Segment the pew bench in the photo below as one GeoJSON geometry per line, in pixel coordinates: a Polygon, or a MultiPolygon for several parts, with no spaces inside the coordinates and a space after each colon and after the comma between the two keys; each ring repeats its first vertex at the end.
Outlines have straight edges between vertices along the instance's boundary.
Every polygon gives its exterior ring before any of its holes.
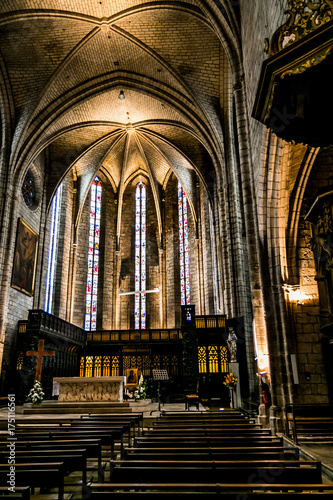
{"type": "Polygon", "coordinates": [[[92,483],[89,488],[88,500],[96,500],[109,499],[110,495],[114,500],[128,500],[137,498],[155,500],[159,500],[160,497],[170,495],[178,500],[183,500],[191,494],[203,499],[207,496],[218,495],[225,500],[245,499],[250,500],[253,498],[264,500],[283,498],[290,498],[291,494],[300,494],[302,500],[310,500],[332,496],[333,489],[332,485],[292,485],[286,484],[282,485],[278,484],[267,487],[267,484],[199,484],[195,483],[185,484],[160,484],[152,483],[148,484],[124,483],[102,484],[92,483]]]}
{"type": "Polygon", "coordinates": [[[194,418],[188,419],[184,418],[180,419],[178,418],[171,419],[163,418],[159,418],[153,423],[153,427],[159,427],[160,425],[167,426],[165,425],[171,426],[176,425],[174,426],[181,425],[207,425],[216,424],[223,425],[228,424],[235,425],[239,425],[256,424],[255,420],[254,418],[248,419],[239,419],[235,420],[231,418],[218,418],[212,417],[210,418],[197,418],[199,419],[194,418]]]}
{"type": "MultiPolygon", "coordinates": [[[[41,441],[36,440],[34,441],[21,441],[19,440],[15,442],[15,447],[16,453],[19,451],[33,452],[48,451],[52,452],[67,451],[73,453],[84,446],[87,458],[96,461],[96,465],[87,464],[87,470],[90,471],[98,470],[98,482],[104,482],[104,469],[105,465],[102,464],[102,449],[101,440],[99,439],[90,440],[90,439],[84,441],[84,443],[80,440],[56,440],[48,439],[41,441]]],[[[0,441],[0,451],[4,451],[8,454],[8,441],[0,441]]]]}
{"type": "Polygon", "coordinates": [[[101,444],[110,447],[110,459],[115,459],[115,438],[120,439],[121,455],[123,457],[123,449],[124,447],[122,437],[122,433],[117,431],[99,430],[84,430],[82,429],[78,431],[71,429],[70,432],[59,429],[53,429],[49,431],[45,430],[23,431],[18,431],[16,428],[15,437],[19,440],[28,441],[53,440],[71,440],[75,439],[79,441],[81,448],[86,439],[101,439],[101,444]]]}
{"type": "MultiPolygon", "coordinates": [[[[241,467],[236,465],[232,466],[216,466],[211,468],[200,465],[201,466],[186,467],[182,466],[172,467],[166,466],[154,467],[153,472],[154,481],[161,483],[180,482],[190,483],[194,479],[201,483],[235,483],[258,482],[263,481],[269,484],[279,483],[298,484],[304,484],[309,483],[318,484],[322,481],[320,467],[307,465],[303,467],[297,466],[290,466],[288,467],[280,465],[274,466],[247,466],[241,467]]],[[[130,479],[134,483],[148,483],[152,477],[152,468],[143,466],[138,467],[123,466],[119,467],[115,467],[110,470],[110,482],[124,483],[130,479]]]]}
{"type": "MultiPolygon", "coordinates": [[[[64,465],[64,474],[68,475],[74,472],[82,472],[81,485],[82,483],[82,494],[84,494],[87,483],[87,454],[86,450],[58,450],[54,451],[50,450],[15,450],[15,464],[24,463],[29,463],[33,466],[34,463],[62,462],[64,465]]],[[[3,464],[8,458],[8,452],[4,451],[0,451],[0,460],[3,464]]]]}
{"type": "Polygon", "coordinates": [[[122,460],[115,460],[110,463],[110,467],[113,469],[119,467],[150,467],[151,469],[160,468],[200,468],[205,467],[214,469],[223,468],[250,468],[254,467],[258,468],[271,467],[275,467],[280,469],[300,467],[306,468],[309,470],[314,468],[319,470],[321,473],[321,462],[304,460],[284,460],[280,459],[272,460],[267,460],[260,458],[250,460],[246,459],[234,461],[230,460],[221,461],[219,460],[208,460],[204,461],[198,460],[193,460],[189,461],[185,460],[168,460],[164,459],[160,460],[155,459],[149,460],[134,459],[122,460]]]}
{"type": "Polygon", "coordinates": [[[136,427],[136,421],[133,419],[129,419],[125,422],[116,421],[108,420],[99,420],[86,417],[72,423],[70,424],[74,428],[80,428],[81,426],[88,427],[94,427],[98,426],[103,427],[111,426],[114,427],[123,428],[125,433],[128,432],[129,434],[129,441],[133,437],[139,436],[140,434],[136,427]]]}
{"type": "MultiPolygon", "coordinates": [[[[224,423],[214,422],[195,422],[194,423],[190,422],[177,423],[171,424],[173,423],[166,424],[158,422],[153,422],[152,430],[157,431],[165,430],[168,431],[172,430],[174,431],[191,429],[192,430],[211,430],[215,431],[218,430],[222,431],[229,432],[229,430],[234,430],[240,433],[255,430],[262,430],[262,424],[242,423],[240,424],[224,423]]],[[[268,431],[263,431],[266,433],[268,431]]]]}
{"type": "MultiPolygon", "coordinates": [[[[113,432],[118,432],[121,439],[124,443],[124,437],[127,436],[127,441],[130,447],[132,437],[135,438],[135,431],[133,425],[133,423],[129,422],[116,424],[109,422],[97,421],[99,422],[93,421],[80,420],[70,424],[70,428],[76,430],[86,429],[87,431],[94,430],[109,430],[113,432]]],[[[66,428],[65,426],[61,428],[66,428]]]]}
{"type": "Polygon", "coordinates": [[[9,499],[14,500],[16,499],[21,500],[30,500],[30,488],[29,486],[19,487],[15,486],[15,493],[8,491],[8,487],[0,486],[0,499],[3,500],[9,499]]]}
{"type": "Polygon", "coordinates": [[[149,429],[144,432],[144,436],[148,437],[152,436],[156,437],[179,436],[211,436],[209,437],[217,436],[215,437],[226,435],[228,436],[233,435],[240,437],[257,436],[271,436],[271,431],[253,428],[247,428],[238,429],[234,427],[221,427],[223,426],[209,427],[202,426],[195,428],[191,427],[177,428],[165,428],[159,429],[160,428],[149,429]]]}
{"type": "MultiPolygon", "coordinates": [[[[205,417],[209,418],[212,414],[212,413],[208,411],[202,411],[196,412],[192,414],[182,410],[178,411],[168,411],[161,409],[161,418],[177,418],[181,417],[190,418],[197,418],[198,416],[205,417]]],[[[224,416],[225,415],[231,416],[233,418],[244,418],[244,414],[239,410],[229,409],[229,408],[224,411],[218,412],[214,412],[214,417],[218,415],[224,416]]]]}
{"type": "Polygon", "coordinates": [[[134,460],[167,460],[170,458],[177,458],[177,460],[193,460],[197,459],[202,460],[234,460],[257,459],[258,457],[265,460],[274,460],[278,459],[287,460],[299,460],[299,449],[287,447],[270,447],[252,448],[194,448],[190,450],[182,448],[153,448],[141,450],[143,448],[125,448],[125,459],[134,460]]]}
{"type": "Polygon", "coordinates": [[[314,405],[310,404],[291,404],[285,406],[285,432],[288,437],[292,437],[295,443],[298,444],[299,435],[307,436],[312,435],[317,436],[321,434],[333,436],[333,405],[319,404],[314,405]]]}
{"type": "Polygon", "coordinates": [[[143,412],[131,412],[130,414],[118,413],[106,413],[100,414],[90,413],[87,415],[81,415],[81,418],[84,419],[89,418],[97,421],[100,420],[110,419],[112,421],[116,420],[119,421],[125,421],[129,420],[134,421],[138,428],[138,436],[143,430],[143,412]]]}
{"type": "MultiPolygon", "coordinates": [[[[65,474],[63,462],[46,462],[42,463],[15,463],[15,482],[17,486],[29,486],[32,488],[45,488],[56,487],[58,490],[58,500],[64,500],[64,484],[65,474]]],[[[1,484],[6,484],[8,479],[9,467],[8,463],[0,463],[0,478],[1,484]]]]}
{"type": "MultiPolygon", "coordinates": [[[[131,445],[131,426],[129,423],[121,425],[90,424],[78,423],[75,422],[71,425],[61,425],[63,426],[54,425],[39,427],[35,425],[25,424],[27,425],[17,425],[15,432],[16,436],[23,433],[29,432],[29,435],[35,435],[39,433],[47,433],[51,435],[70,434],[74,436],[78,433],[84,436],[88,434],[96,436],[100,431],[104,436],[108,433],[114,437],[114,441],[119,441],[121,449],[121,453],[123,453],[124,441],[124,435],[128,437],[127,441],[128,445],[131,445]]],[[[114,442],[112,445],[114,450],[114,442]]]]}
{"type": "Polygon", "coordinates": [[[240,446],[244,447],[265,446],[282,446],[282,438],[271,436],[249,436],[245,438],[237,436],[214,436],[216,437],[208,436],[185,436],[187,437],[181,436],[157,436],[142,436],[135,439],[134,447],[140,448],[159,447],[163,448],[170,447],[183,447],[188,448],[204,446],[209,447],[217,447],[240,446]]]}
{"type": "Polygon", "coordinates": [[[124,493],[128,492],[133,493],[137,492],[162,493],[174,494],[175,492],[192,493],[206,493],[215,492],[221,494],[226,494],[230,492],[248,494],[256,491],[261,494],[266,491],[279,493],[283,492],[288,493],[292,492],[299,493],[307,491],[316,492],[320,493],[325,492],[332,495],[333,491],[333,484],[314,483],[296,484],[282,484],[277,482],[268,486],[264,481],[253,483],[200,483],[196,482],[184,483],[159,483],[153,482],[141,483],[135,483],[131,481],[127,481],[123,483],[93,483],[89,484],[89,492],[106,492],[113,497],[114,494],[118,492],[124,493]]]}

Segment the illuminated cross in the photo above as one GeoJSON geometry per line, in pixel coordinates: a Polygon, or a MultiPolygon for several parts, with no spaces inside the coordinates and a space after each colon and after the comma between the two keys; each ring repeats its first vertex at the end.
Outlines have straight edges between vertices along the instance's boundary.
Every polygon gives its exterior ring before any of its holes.
{"type": "Polygon", "coordinates": [[[37,358],[37,364],[36,371],[35,380],[40,381],[41,381],[42,366],[43,362],[43,357],[48,356],[48,357],[53,356],[55,356],[55,351],[44,351],[44,340],[40,339],[39,342],[38,347],[38,351],[27,351],[26,354],[28,356],[36,356],[37,358]]]}

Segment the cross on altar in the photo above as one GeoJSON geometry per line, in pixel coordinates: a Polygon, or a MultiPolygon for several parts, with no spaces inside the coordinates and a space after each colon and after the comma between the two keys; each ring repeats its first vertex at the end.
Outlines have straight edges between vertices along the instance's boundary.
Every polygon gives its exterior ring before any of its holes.
{"type": "Polygon", "coordinates": [[[38,351],[27,351],[26,354],[28,356],[36,356],[37,358],[37,362],[35,380],[40,381],[41,379],[42,367],[43,361],[43,357],[51,357],[55,356],[55,351],[44,351],[44,341],[42,338],[39,342],[38,347],[38,351]]]}

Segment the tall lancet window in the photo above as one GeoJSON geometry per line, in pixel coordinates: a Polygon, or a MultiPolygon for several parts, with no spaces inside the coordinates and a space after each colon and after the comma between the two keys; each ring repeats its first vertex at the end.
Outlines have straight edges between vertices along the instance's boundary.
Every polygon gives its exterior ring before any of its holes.
{"type": "Polygon", "coordinates": [[[135,194],[136,204],[135,231],[135,292],[140,292],[135,294],[135,304],[134,319],[135,329],[146,329],[146,293],[142,293],[146,290],[146,189],[143,183],[139,182],[137,186],[135,194]]]}
{"type": "Polygon", "coordinates": [[[218,271],[216,257],[216,247],[215,238],[214,223],[213,212],[210,205],[209,206],[210,228],[211,243],[212,261],[213,282],[214,304],[214,313],[217,314],[219,309],[218,294],[218,271]]]}
{"type": "Polygon", "coordinates": [[[99,255],[100,233],[101,204],[102,188],[100,178],[95,177],[91,186],[90,208],[89,229],[89,243],[87,264],[88,266],[87,278],[86,297],[85,330],[92,331],[96,330],[97,310],[98,274],[99,268],[99,255]]]}
{"type": "Polygon", "coordinates": [[[52,201],[51,210],[50,236],[49,241],[49,248],[47,269],[45,297],[44,310],[50,314],[53,312],[54,296],[54,287],[56,266],[57,262],[58,242],[59,232],[60,212],[62,193],[62,183],[57,189],[52,201]]]}
{"type": "Polygon", "coordinates": [[[178,180],[178,205],[179,227],[179,238],[180,260],[180,271],[181,293],[181,305],[190,305],[190,276],[189,261],[188,238],[188,228],[187,205],[187,198],[184,190],[180,182],[178,180]]]}

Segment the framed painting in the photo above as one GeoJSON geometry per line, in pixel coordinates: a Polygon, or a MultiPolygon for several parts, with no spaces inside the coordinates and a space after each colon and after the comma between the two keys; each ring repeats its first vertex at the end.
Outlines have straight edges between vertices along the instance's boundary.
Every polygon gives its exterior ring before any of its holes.
{"type": "Polygon", "coordinates": [[[30,228],[20,217],[18,220],[13,267],[11,286],[29,296],[33,296],[37,258],[38,242],[38,234],[30,228]]]}
{"type": "Polygon", "coordinates": [[[126,387],[134,388],[134,387],[138,385],[139,381],[139,377],[138,368],[131,368],[125,370],[126,382],[126,387]]]}

